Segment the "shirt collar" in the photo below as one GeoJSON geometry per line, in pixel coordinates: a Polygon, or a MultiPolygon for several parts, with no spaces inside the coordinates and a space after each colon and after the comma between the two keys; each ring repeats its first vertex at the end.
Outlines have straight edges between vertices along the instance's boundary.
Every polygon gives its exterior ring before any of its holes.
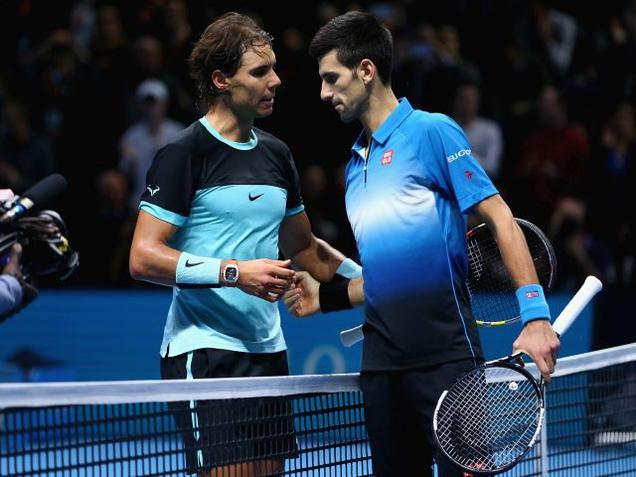
{"type": "MultiPolygon", "coordinates": [[[[385,143],[386,141],[393,132],[411,113],[413,109],[407,98],[401,98],[397,107],[381,125],[372,136],[375,141],[381,144],[385,143]]],[[[357,138],[352,148],[353,151],[359,154],[362,149],[366,146],[366,135],[364,131],[362,131],[357,138]]]]}

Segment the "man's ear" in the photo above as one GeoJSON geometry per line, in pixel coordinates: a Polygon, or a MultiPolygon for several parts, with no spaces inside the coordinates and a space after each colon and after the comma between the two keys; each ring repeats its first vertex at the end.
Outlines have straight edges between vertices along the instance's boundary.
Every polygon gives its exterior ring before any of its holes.
{"type": "Polygon", "coordinates": [[[220,92],[226,92],[229,88],[231,83],[227,75],[219,70],[214,70],[211,75],[211,81],[216,90],[220,92]]]}
{"type": "Polygon", "coordinates": [[[375,64],[371,60],[367,59],[363,59],[359,64],[357,68],[357,73],[359,78],[361,78],[365,85],[370,84],[377,74],[377,70],[375,64]]]}

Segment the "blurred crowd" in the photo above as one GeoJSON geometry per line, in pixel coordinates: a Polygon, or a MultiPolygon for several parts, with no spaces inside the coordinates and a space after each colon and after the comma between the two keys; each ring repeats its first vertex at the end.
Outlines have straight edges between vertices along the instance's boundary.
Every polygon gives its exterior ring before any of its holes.
{"type": "Polygon", "coordinates": [[[225,8],[216,2],[173,0],[103,1],[95,0],[12,0],[2,3],[0,17],[3,29],[0,75],[0,188],[10,187],[18,193],[52,172],[60,172],[69,180],[69,191],[56,205],[66,218],[74,244],[82,256],[82,266],[72,281],[81,286],[131,286],[126,263],[139,195],[146,187],[144,176],[155,152],[177,131],[202,115],[185,63],[192,45],[209,21],[229,9],[249,14],[274,35],[280,80],[274,114],[256,124],[288,142],[301,174],[305,204],[315,233],[354,257],[355,247],[344,209],[344,167],[359,125],[341,126],[335,113],[320,101],[317,67],[305,51],[314,32],[327,20],[350,9],[366,9],[380,17],[394,35],[395,51],[394,89],[418,108],[450,114],[465,130],[476,156],[518,216],[528,219],[547,232],[557,251],[559,267],[558,288],[571,291],[590,273],[619,289],[636,286],[635,208],[629,197],[636,188],[636,122],[636,0],[598,2],[453,0],[434,2],[302,2],[297,6],[235,1],[225,8]]]}

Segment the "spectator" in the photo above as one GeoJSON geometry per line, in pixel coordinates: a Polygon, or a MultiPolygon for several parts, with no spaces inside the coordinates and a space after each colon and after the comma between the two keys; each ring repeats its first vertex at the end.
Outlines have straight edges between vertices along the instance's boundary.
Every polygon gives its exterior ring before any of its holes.
{"type": "Polygon", "coordinates": [[[619,285],[626,285],[634,280],[634,273],[630,269],[633,264],[634,248],[634,214],[631,207],[620,207],[630,203],[633,192],[636,188],[636,131],[634,106],[630,103],[620,103],[604,128],[600,147],[594,156],[588,179],[587,195],[590,206],[590,228],[605,245],[611,260],[608,277],[610,281],[619,285]]]}
{"type": "Polygon", "coordinates": [[[0,175],[6,187],[19,191],[25,190],[38,181],[55,171],[55,163],[50,146],[46,140],[33,133],[27,112],[22,104],[15,100],[9,100],[3,105],[2,112],[3,133],[0,139],[0,175]]]}
{"type": "Polygon", "coordinates": [[[457,121],[466,133],[470,143],[473,156],[479,161],[484,169],[493,180],[497,179],[500,174],[503,143],[501,131],[497,122],[479,116],[481,93],[477,85],[473,84],[464,84],[459,87],[455,97],[453,118],[457,121]]]}
{"type": "Polygon", "coordinates": [[[118,167],[128,180],[130,185],[130,205],[134,211],[146,186],[146,173],[158,149],[167,143],[184,126],[166,116],[168,101],[168,91],[164,83],[158,80],[150,79],[142,82],[137,89],[136,96],[141,114],[140,119],[125,131],[121,141],[121,158],[118,167]]]}
{"type": "Polygon", "coordinates": [[[526,217],[542,228],[546,228],[553,210],[560,199],[569,195],[581,195],[584,175],[583,169],[589,159],[590,153],[587,137],[577,126],[569,123],[565,103],[554,86],[546,86],[542,92],[537,105],[538,127],[523,139],[515,175],[514,194],[520,216],[526,217]],[[528,197],[533,197],[532,201],[528,202],[528,197]]]}
{"type": "Polygon", "coordinates": [[[176,75],[166,67],[163,51],[162,44],[156,37],[150,36],[142,36],[135,42],[134,51],[135,62],[134,69],[136,77],[140,82],[144,80],[153,78],[161,80],[167,88],[171,99],[169,106],[169,110],[170,116],[183,121],[191,121],[193,112],[192,109],[193,102],[191,96],[176,75]]]}

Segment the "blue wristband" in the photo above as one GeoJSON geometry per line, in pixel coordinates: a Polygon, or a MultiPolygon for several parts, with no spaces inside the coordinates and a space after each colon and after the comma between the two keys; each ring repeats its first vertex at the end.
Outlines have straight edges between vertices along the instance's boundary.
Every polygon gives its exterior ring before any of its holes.
{"type": "Polygon", "coordinates": [[[357,278],[362,276],[362,267],[350,258],[345,258],[341,263],[337,269],[336,274],[349,279],[357,278]]]}
{"type": "Polygon", "coordinates": [[[527,322],[539,319],[551,319],[550,311],[546,300],[542,286],[538,284],[530,284],[517,288],[516,295],[519,305],[521,320],[525,326],[527,322]]]}
{"type": "Polygon", "coordinates": [[[183,285],[218,286],[219,282],[220,267],[222,260],[217,258],[203,257],[190,254],[186,252],[182,252],[179,258],[176,271],[176,285],[183,285]]]}

